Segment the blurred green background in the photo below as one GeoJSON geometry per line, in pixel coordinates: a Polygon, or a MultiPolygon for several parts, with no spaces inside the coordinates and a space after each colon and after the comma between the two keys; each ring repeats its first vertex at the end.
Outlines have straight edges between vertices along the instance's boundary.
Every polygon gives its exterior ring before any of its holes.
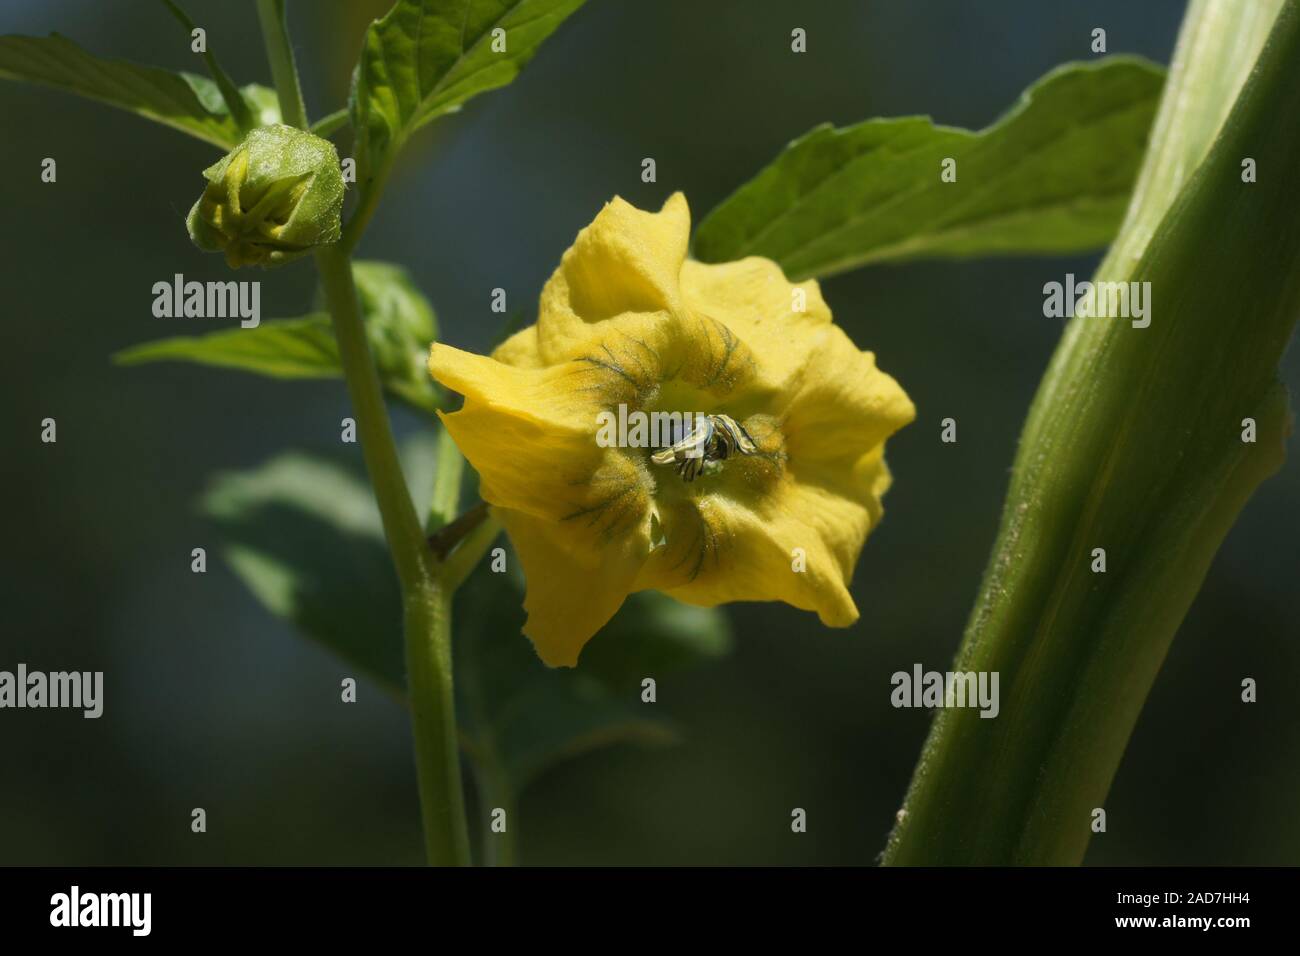
{"type": "MultiPolygon", "coordinates": [[[[364,681],[357,705],[338,702],[344,666],[267,615],[225,566],[194,505],[214,472],[256,465],[286,447],[334,448],[347,406],[342,383],[288,384],[182,365],[115,369],[109,353],[138,341],[212,328],[205,320],[153,319],[151,285],[178,272],[203,281],[227,276],[220,259],[192,248],[182,224],[214,149],[124,113],[37,88],[0,83],[0,269],[3,275],[4,600],[0,668],[104,670],[107,709],[96,722],[69,711],[0,711],[0,864],[415,864],[422,856],[406,713],[364,681]],[[209,574],[191,574],[189,552],[209,547],[209,574]],[[40,444],[39,421],[57,418],[58,444],[40,444]],[[40,160],[58,159],[58,184],[39,182],[40,160]],[[208,833],[190,833],[190,808],[207,809],[208,833]]],[[[729,661],[659,682],[659,704],[685,731],[675,748],[609,748],[559,766],[524,794],[517,823],[525,863],[868,864],[881,851],[931,716],[889,706],[891,672],[949,665],[991,544],[1020,424],[1061,326],[1042,315],[1042,283],[1093,268],[1094,258],[996,260],[869,269],[823,283],[838,322],[910,391],[919,419],[888,446],[896,482],[853,582],[863,619],[848,631],[824,630],[811,615],[773,604],[728,608],[738,639],[729,661]],[[939,443],[940,418],[958,419],[959,443],[939,443]],[[808,833],[790,833],[790,808],[808,810],[808,833]]],[[[593,0],[549,40],[518,82],[425,132],[401,164],[360,253],[406,264],[438,310],[446,342],[482,351],[498,332],[489,290],[504,286],[514,307],[529,309],[571,238],[613,194],[648,208],[683,189],[697,219],[814,123],[917,113],[976,129],[998,117],[1030,82],[1064,59],[1088,59],[1091,28],[1105,27],[1111,49],[1168,61],[1184,4],[1175,0],[1044,4],[1035,0],[799,3],[593,0]],[[809,53],[789,53],[792,27],[807,29],[809,53]],[[658,183],[640,182],[640,159],[657,159],[658,183]]],[[[1257,493],[1221,551],[1160,675],[1107,801],[1109,832],[1093,839],[1088,864],[1292,864],[1300,862],[1299,588],[1300,468],[1294,461],[1257,493]],[[1241,678],[1259,680],[1259,703],[1240,703],[1241,678]]],[[[99,54],[201,72],[178,25],[149,0],[4,0],[0,33],[64,33],[99,54]]],[[[310,113],[317,117],[342,105],[365,22],[387,9],[384,0],[298,2],[290,8],[310,113]]],[[[236,80],[269,82],[251,2],[191,0],[189,9],[236,80]]],[[[301,314],[313,297],[313,269],[305,262],[263,276],[263,316],[301,314]]],[[[1300,362],[1292,349],[1282,375],[1300,393],[1300,362]]],[[[397,410],[397,429],[408,435],[420,422],[397,410]]]]}

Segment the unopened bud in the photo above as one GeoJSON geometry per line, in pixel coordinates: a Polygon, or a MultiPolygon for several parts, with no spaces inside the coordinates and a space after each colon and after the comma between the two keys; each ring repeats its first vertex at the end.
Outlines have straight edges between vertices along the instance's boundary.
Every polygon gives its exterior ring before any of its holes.
{"type": "Polygon", "coordinates": [[[329,141],[302,130],[280,124],[254,129],[237,148],[203,173],[209,184],[190,212],[186,223],[193,242],[205,251],[223,251],[231,268],[255,265],[265,267],[277,266],[306,254],[314,247],[339,241],[344,188],[337,152],[329,141]]]}

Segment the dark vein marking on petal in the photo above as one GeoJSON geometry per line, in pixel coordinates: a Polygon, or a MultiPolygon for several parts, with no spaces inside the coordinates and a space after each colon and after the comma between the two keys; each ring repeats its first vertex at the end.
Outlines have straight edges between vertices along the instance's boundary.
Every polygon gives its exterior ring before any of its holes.
{"type": "Polygon", "coordinates": [[[623,330],[619,330],[620,334],[642,348],[654,358],[656,365],[662,365],[662,360],[658,351],[651,346],[643,339],[632,335],[623,330]]]}
{"type": "Polygon", "coordinates": [[[724,344],[724,351],[717,367],[707,383],[710,387],[716,383],[728,366],[738,343],[737,338],[727,326],[719,324],[718,328],[724,344]]]}
{"type": "Polygon", "coordinates": [[[703,567],[705,559],[716,545],[713,531],[706,517],[700,512],[700,517],[703,533],[700,538],[696,561],[688,577],[689,582],[695,581],[703,567]]]}
{"type": "Polygon", "coordinates": [[[619,366],[616,363],[612,365],[594,357],[588,356],[583,356],[574,361],[585,362],[607,370],[614,373],[623,378],[631,384],[639,388],[638,382],[619,366]]]}

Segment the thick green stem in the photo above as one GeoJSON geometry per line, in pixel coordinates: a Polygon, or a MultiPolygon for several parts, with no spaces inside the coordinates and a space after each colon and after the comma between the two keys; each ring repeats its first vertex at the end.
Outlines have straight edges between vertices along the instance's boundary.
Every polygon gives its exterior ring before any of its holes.
{"type": "Polygon", "coordinates": [[[1244,4],[1229,0],[1190,0],[1164,94],[1151,135],[1149,146],[1123,225],[1098,273],[1109,274],[1134,268],[1173,201],[1202,162],[1223,125],[1255,63],[1284,0],[1257,0],[1244,4]]]}
{"type": "MultiPolygon", "coordinates": [[[[408,688],[427,861],[436,865],[469,865],[470,859],[454,702],[451,637],[452,590],[439,573],[403,475],[379,379],[362,320],[350,257],[340,243],[318,249],[315,259],[333,322],[343,371],[368,472],[403,596],[408,688]]],[[[285,122],[306,129],[306,118],[284,17],[283,0],[257,0],[265,42],[285,122]]],[[[455,489],[439,488],[438,497],[455,509],[455,489]]]]}
{"type": "Polygon", "coordinates": [[[975,709],[944,708],[936,718],[885,854],[887,864],[1073,864],[1081,861],[1133,727],[1171,643],[1224,537],[1257,484],[1280,467],[1290,426],[1285,394],[1274,374],[1300,309],[1300,125],[1300,0],[1285,0],[1252,72],[1260,21],[1235,15],[1241,5],[1202,0],[1191,7],[1132,214],[1096,279],[1144,284],[1150,325],[1136,328],[1127,318],[1076,317],[1068,326],[1029,413],[997,542],[954,669],[1000,674],[1001,714],[986,720],[975,709]],[[1248,158],[1258,171],[1258,182],[1242,172],[1248,158]]]}

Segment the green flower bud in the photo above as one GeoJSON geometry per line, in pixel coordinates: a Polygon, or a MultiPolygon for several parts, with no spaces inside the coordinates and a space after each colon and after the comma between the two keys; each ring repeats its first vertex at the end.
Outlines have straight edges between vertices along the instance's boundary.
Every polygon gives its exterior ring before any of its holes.
{"type": "Polygon", "coordinates": [[[223,251],[231,268],[254,265],[265,267],[277,266],[304,255],[314,247],[338,241],[344,188],[337,152],[331,143],[306,131],[280,124],[252,130],[241,144],[203,174],[209,184],[190,212],[186,223],[193,242],[206,251],[223,251]]]}

